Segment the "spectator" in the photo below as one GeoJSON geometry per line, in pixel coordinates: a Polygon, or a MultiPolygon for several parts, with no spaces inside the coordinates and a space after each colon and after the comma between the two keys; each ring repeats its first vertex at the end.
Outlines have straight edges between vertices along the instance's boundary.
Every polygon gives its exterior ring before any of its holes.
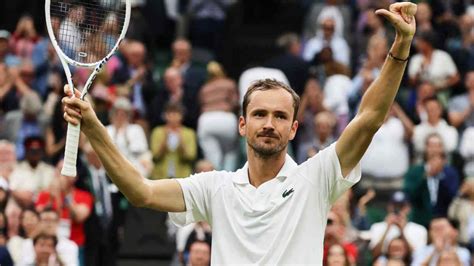
{"type": "Polygon", "coordinates": [[[154,127],[165,123],[164,117],[162,115],[164,112],[164,108],[167,103],[180,104],[186,109],[183,119],[183,124],[188,127],[195,129],[197,128],[197,123],[200,111],[200,109],[197,90],[196,93],[183,82],[183,78],[178,68],[172,67],[166,69],[163,77],[164,81],[164,88],[161,89],[153,100],[152,109],[153,110],[150,114],[151,125],[154,127]]]}
{"type": "Polygon", "coordinates": [[[188,27],[190,41],[197,47],[204,48],[217,53],[221,47],[224,30],[226,29],[225,24],[228,7],[235,1],[229,0],[208,1],[204,0],[190,0],[186,12],[189,20],[188,27]]]}
{"type": "Polygon", "coordinates": [[[122,154],[139,170],[141,175],[148,176],[149,174],[146,170],[146,166],[142,165],[140,161],[143,156],[148,150],[148,145],[145,133],[142,127],[136,124],[132,123],[133,109],[131,102],[126,97],[120,97],[115,100],[110,111],[110,118],[111,124],[106,127],[108,133],[111,137],[114,143],[119,149],[122,154]]]}
{"type": "Polygon", "coordinates": [[[86,14],[86,10],[84,6],[79,4],[75,4],[68,11],[67,17],[62,21],[59,29],[58,40],[57,40],[62,51],[68,56],[74,59],[77,51],[78,51],[82,43],[82,32],[80,28],[80,24],[84,21],[86,14]]]}
{"type": "Polygon", "coordinates": [[[195,242],[191,244],[189,254],[189,262],[185,265],[194,266],[206,266],[210,265],[211,252],[211,248],[209,243],[204,241],[195,241],[195,242]]]}
{"type": "Polygon", "coordinates": [[[50,163],[55,164],[64,156],[64,152],[66,141],[67,126],[67,122],[62,118],[62,114],[64,107],[62,103],[58,100],[54,105],[52,112],[51,117],[45,131],[45,141],[46,145],[45,150],[47,156],[50,163]]]}
{"type": "MultiPolygon", "coordinates": [[[[15,111],[21,107],[21,100],[24,95],[28,94],[31,90],[22,80],[20,76],[18,68],[10,68],[6,65],[4,63],[0,63],[0,115],[4,116],[6,114],[11,111],[15,111]]],[[[0,128],[0,133],[7,130],[4,128],[0,128]]],[[[11,137],[7,135],[3,137],[11,137]]]]}
{"type": "Polygon", "coordinates": [[[6,211],[9,223],[9,236],[11,237],[18,234],[21,210],[23,208],[30,206],[34,204],[34,200],[38,193],[43,190],[48,188],[54,175],[54,168],[44,162],[44,140],[40,137],[30,137],[25,140],[24,146],[25,148],[25,159],[16,165],[10,177],[9,183],[10,187],[11,195],[10,199],[7,204],[6,211]]]}
{"type": "Polygon", "coordinates": [[[198,128],[197,130],[199,142],[204,154],[204,157],[210,161],[219,170],[224,170],[233,171],[237,169],[238,147],[238,121],[237,114],[240,106],[236,83],[232,80],[226,77],[220,65],[215,62],[211,62],[208,66],[209,80],[199,92],[199,100],[201,108],[201,114],[198,120],[198,128]]]}
{"type": "Polygon", "coordinates": [[[410,135],[413,130],[413,124],[397,103],[393,103],[391,112],[380,129],[375,135],[372,141],[362,159],[362,172],[365,178],[361,181],[360,185],[364,187],[370,187],[374,188],[379,192],[387,192],[391,193],[402,188],[403,176],[409,168],[410,159],[409,148],[406,142],[410,137],[410,135]],[[397,160],[393,161],[393,154],[397,154],[397,160]],[[379,165],[384,165],[383,170],[379,165]]]}
{"type": "Polygon", "coordinates": [[[305,20],[305,24],[303,30],[303,34],[305,39],[309,39],[318,34],[319,31],[318,26],[324,19],[330,18],[334,20],[335,24],[335,33],[339,36],[350,37],[350,32],[351,12],[349,8],[346,4],[341,4],[341,1],[329,0],[315,2],[311,7],[305,20]]]}
{"type": "MultiPolygon", "coordinates": [[[[60,84],[62,84],[62,66],[58,56],[49,38],[45,36],[38,41],[34,47],[30,58],[34,67],[35,76],[32,87],[39,93],[42,99],[46,99],[49,92],[55,89],[53,80],[51,80],[51,75],[58,75],[60,79],[60,84]]],[[[54,33],[58,36],[59,29],[61,24],[60,18],[52,16],[51,19],[51,25],[54,33]]]]}
{"type": "Polygon", "coordinates": [[[301,41],[296,33],[287,33],[280,36],[277,40],[277,45],[281,52],[278,56],[272,58],[265,63],[264,66],[281,70],[285,75],[288,79],[290,86],[294,89],[297,94],[301,96],[303,94],[305,83],[308,78],[308,71],[309,65],[301,58],[302,46],[301,41]]]}
{"type": "MultiPolygon", "coordinates": [[[[78,248],[77,244],[70,240],[62,236],[58,235],[59,230],[60,226],[60,218],[58,212],[50,208],[46,208],[38,215],[40,216],[39,231],[52,236],[56,237],[57,243],[55,246],[55,253],[58,259],[66,266],[75,266],[79,265],[78,256],[78,248]]],[[[30,265],[34,264],[35,260],[35,248],[33,242],[34,238],[25,240],[22,246],[21,257],[19,264],[22,265],[30,265]]]]}
{"type": "Polygon", "coordinates": [[[442,141],[439,135],[434,134],[427,137],[426,141],[427,145],[424,162],[410,167],[404,178],[404,190],[406,191],[412,207],[411,220],[416,223],[423,225],[427,227],[432,217],[439,216],[447,216],[448,207],[458,191],[459,185],[459,176],[456,170],[447,163],[446,156],[442,149],[442,141]]]}
{"type": "Polygon", "coordinates": [[[7,244],[8,250],[15,264],[20,263],[22,256],[22,250],[23,246],[27,239],[33,239],[35,235],[39,232],[39,215],[33,207],[29,207],[21,210],[20,221],[20,226],[19,235],[14,236],[9,239],[7,244]]]}
{"type": "Polygon", "coordinates": [[[457,128],[462,130],[466,127],[474,127],[474,70],[468,71],[465,76],[465,85],[467,92],[466,94],[456,96],[450,99],[448,107],[448,116],[450,124],[457,128]]]}
{"type": "MultiPolygon", "coordinates": [[[[408,73],[411,85],[415,86],[421,82],[430,81],[435,87],[437,93],[448,89],[460,81],[460,76],[451,56],[443,50],[435,49],[436,37],[435,33],[431,31],[419,33],[415,43],[418,53],[411,58],[408,68],[408,73]]],[[[448,100],[445,97],[444,100],[448,100]]]]}
{"type": "Polygon", "coordinates": [[[390,241],[387,247],[387,251],[382,255],[375,259],[374,265],[379,266],[386,266],[393,265],[392,263],[400,262],[400,265],[410,265],[411,261],[412,251],[410,245],[403,235],[395,238],[390,241]]]}
{"type": "Polygon", "coordinates": [[[430,4],[426,2],[419,2],[418,5],[417,12],[415,16],[417,23],[417,32],[422,32],[431,31],[433,30],[432,19],[432,10],[430,4]]]}
{"type": "Polygon", "coordinates": [[[328,249],[328,251],[325,265],[330,266],[347,266],[356,265],[353,263],[351,263],[349,258],[344,247],[339,244],[332,244],[328,249]]]}
{"type": "Polygon", "coordinates": [[[21,62],[20,58],[14,55],[11,51],[10,46],[10,42],[11,34],[7,30],[1,29],[0,30],[0,63],[4,64],[9,67],[14,67],[18,66],[21,62]]]}
{"type": "Polygon", "coordinates": [[[61,222],[61,226],[59,230],[58,236],[70,239],[76,243],[79,248],[79,261],[80,265],[84,265],[84,247],[85,241],[84,222],[89,216],[91,212],[93,201],[92,195],[88,192],[79,189],[73,186],[77,178],[78,177],[68,177],[60,174],[60,170],[62,167],[62,160],[57,164],[55,174],[49,188],[40,192],[35,203],[36,208],[40,213],[44,210],[50,208],[56,210],[59,214],[61,222]]]}
{"type": "MultiPolygon", "coordinates": [[[[34,265],[62,266],[65,265],[58,256],[56,252],[56,248],[58,241],[56,236],[44,233],[40,233],[33,239],[34,253],[34,260],[32,264],[34,265]]],[[[23,266],[30,265],[30,264],[19,264],[23,266]]]]}
{"type": "Polygon", "coordinates": [[[474,249],[474,226],[473,222],[474,216],[474,178],[469,178],[464,180],[459,192],[451,203],[448,210],[449,218],[455,220],[459,221],[460,226],[459,231],[459,238],[458,240],[460,244],[469,248],[472,252],[474,249]]]}
{"type": "Polygon", "coordinates": [[[324,106],[324,95],[320,84],[316,78],[311,77],[307,81],[305,87],[304,92],[301,98],[300,108],[298,109],[297,119],[299,123],[299,129],[297,133],[297,147],[311,142],[314,136],[315,128],[314,118],[318,113],[329,110],[324,106]]]}
{"type": "Polygon", "coordinates": [[[146,115],[151,115],[148,111],[155,92],[155,88],[151,72],[148,65],[146,64],[147,52],[146,48],[143,43],[136,41],[128,41],[124,48],[124,56],[125,60],[114,72],[111,79],[111,84],[116,85],[116,93],[120,96],[126,97],[132,102],[133,110],[135,111],[138,118],[143,119],[142,124],[149,124],[145,122],[146,115]]]}
{"type": "Polygon", "coordinates": [[[342,246],[347,254],[350,263],[353,264],[357,261],[358,251],[357,246],[353,243],[348,241],[347,237],[346,225],[345,225],[342,217],[334,212],[330,211],[328,214],[327,226],[326,227],[324,241],[324,254],[325,254],[324,258],[327,258],[328,250],[332,245],[337,244],[342,246]]]}
{"type": "Polygon", "coordinates": [[[437,265],[457,265],[455,264],[440,264],[439,260],[442,256],[443,251],[450,250],[454,251],[457,255],[463,266],[469,266],[471,260],[469,251],[465,248],[459,246],[456,241],[458,234],[457,228],[454,227],[450,220],[443,216],[439,217],[436,217],[431,220],[429,228],[429,235],[432,243],[415,252],[413,256],[413,261],[411,265],[415,266],[426,265],[432,266],[437,265]]]}
{"type": "Polygon", "coordinates": [[[165,108],[164,117],[166,121],[165,125],[157,127],[152,131],[151,140],[151,148],[155,165],[151,177],[152,179],[175,178],[187,177],[191,174],[193,162],[196,158],[197,152],[196,133],[190,128],[183,126],[182,122],[184,109],[181,105],[174,103],[169,103],[165,108]]]}
{"type": "Polygon", "coordinates": [[[47,119],[43,114],[41,101],[38,95],[34,92],[30,92],[23,96],[20,102],[20,110],[13,111],[8,113],[5,118],[5,123],[9,125],[5,130],[6,139],[16,144],[17,159],[21,160],[25,158],[25,152],[23,144],[28,137],[35,136],[39,136],[43,137],[47,123],[47,119]]]}
{"type": "MultiPolygon", "coordinates": [[[[200,89],[204,83],[206,76],[205,71],[197,66],[192,61],[192,45],[188,40],[184,39],[178,39],[173,42],[172,46],[173,58],[170,66],[178,68],[183,80],[183,86],[188,90],[191,95],[197,95],[200,89]]],[[[192,106],[185,106],[186,108],[190,108],[192,106]]]]}
{"type": "Polygon", "coordinates": [[[348,123],[349,121],[349,115],[348,96],[351,85],[351,81],[349,77],[349,69],[334,61],[331,56],[332,52],[330,48],[324,48],[322,53],[329,53],[323,57],[328,57],[322,60],[325,74],[325,79],[323,88],[324,94],[324,104],[328,109],[334,113],[337,119],[336,136],[339,136],[348,123]]]}
{"type": "Polygon", "coordinates": [[[303,59],[307,61],[312,61],[316,54],[320,53],[324,47],[330,47],[332,51],[338,51],[334,55],[334,60],[342,64],[347,67],[350,65],[350,48],[345,40],[342,36],[335,34],[335,20],[329,17],[322,20],[319,24],[321,31],[318,31],[317,35],[308,41],[303,52],[303,59]]]}
{"type": "Polygon", "coordinates": [[[117,187],[111,182],[106,174],[105,170],[96,153],[91,147],[89,143],[85,143],[83,147],[88,169],[88,177],[87,181],[88,187],[94,197],[94,204],[91,214],[85,223],[86,240],[85,249],[85,265],[96,266],[111,266],[116,265],[119,249],[123,239],[123,227],[125,220],[126,208],[128,204],[123,195],[119,192],[117,187]]]}
{"type": "Polygon", "coordinates": [[[335,133],[336,119],[332,113],[328,111],[320,112],[314,116],[314,128],[315,130],[313,134],[314,136],[310,142],[305,143],[301,143],[298,149],[298,162],[301,163],[312,157],[317,153],[325,148],[330,146],[335,140],[335,133]]]}
{"type": "Polygon", "coordinates": [[[434,85],[428,82],[424,82],[419,84],[409,97],[406,104],[407,114],[413,122],[413,123],[418,124],[421,122],[426,122],[428,118],[427,111],[425,107],[425,100],[436,97],[436,91],[434,85]]]}
{"type": "Polygon", "coordinates": [[[23,15],[18,21],[17,26],[15,30],[11,39],[11,43],[12,51],[15,55],[23,59],[30,59],[35,45],[37,44],[41,37],[37,33],[36,28],[35,30],[33,18],[29,15],[23,15]]]}
{"type": "MultiPolygon", "coordinates": [[[[385,218],[385,221],[373,224],[370,229],[371,238],[369,246],[372,252],[373,258],[377,258],[382,255],[390,253],[389,245],[393,240],[399,238],[408,243],[406,252],[410,254],[413,251],[415,251],[425,246],[427,242],[427,231],[423,226],[413,222],[408,221],[408,215],[410,211],[410,205],[406,195],[402,191],[398,191],[393,194],[389,203],[387,206],[387,214],[385,218]]],[[[404,255],[403,259],[406,259],[404,255]]]]}
{"type": "Polygon", "coordinates": [[[381,67],[385,61],[388,51],[387,39],[385,37],[378,35],[374,35],[369,39],[366,51],[367,55],[359,71],[356,75],[352,80],[352,84],[348,92],[349,102],[351,106],[352,111],[351,118],[354,116],[358,108],[358,106],[363,95],[371,83],[378,77],[380,73],[381,67]]]}
{"type": "MultiPolygon", "coordinates": [[[[358,60],[355,62],[356,67],[360,67],[359,64],[360,64],[359,60],[364,56],[368,56],[370,52],[377,52],[375,51],[370,51],[371,41],[372,38],[380,39],[393,40],[395,36],[394,36],[393,32],[388,31],[385,27],[383,19],[379,16],[374,13],[377,8],[373,5],[361,12],[357,26],[356,32],[354,34],[358,37],[352,42],[356,45],[351,47],[351,52],[356,54],[352,57],[358,60]]],[[[387,48],[385,48],[385,53],[388,53],[387,48]]]]}
{"type": "Polygon", "coordinates": [[[415,150],[416,156],[419,160],[425,149],[425,143],[428,135],[433,133],[437,133],[442,139],[444,145],[445,151],[448,155],[452,153],[455,149],[458,143],[458,134],[456,129],[448,124],[445,119],[442,118],[443,111],[443,107],[437,98],[433,97],[425,100],[424,103],[424,107],[426,111],[427,117],[426,121],[422,121],[420,124],[415,126],[413,135],[412,140],[415,150]]]}

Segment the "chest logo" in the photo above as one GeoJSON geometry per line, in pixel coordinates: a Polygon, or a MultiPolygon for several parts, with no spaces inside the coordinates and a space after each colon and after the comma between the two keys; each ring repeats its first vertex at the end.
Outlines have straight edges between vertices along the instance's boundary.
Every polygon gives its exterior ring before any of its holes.
{"type": "Polygon", "coordinates": [[[282,195],[283,198],[285,198],[290,195],[294,192],[294,189],[292,188],[289,190],[285,190],[282,195]]]}

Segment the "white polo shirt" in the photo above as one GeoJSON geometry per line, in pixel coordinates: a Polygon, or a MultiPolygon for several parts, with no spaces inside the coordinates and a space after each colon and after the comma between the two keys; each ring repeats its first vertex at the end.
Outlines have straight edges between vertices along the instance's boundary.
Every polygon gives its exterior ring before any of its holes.
{"type": "Polygon", "coordinates": [[[287,155],[285,163],[276,178],[266,182],[256,188],[249,183],[247,164],[236,172],[216,171],[198,174],[184,179],[177,179],[183,190],[186,207],[186,212],[170,214],[172,221],[179,226],[202,220],[207,221],[212,227],[213,236],[211,264],[270,264],[274,265],[291,264],[311,264],[322,265],[323,253],[323,241],[328,212],[332,203],[345,191],[359,180],[361,175],[360,165],[357,165],[347,177],[343,178],[338,158],[333,144],[299,166],[287,155]]]}

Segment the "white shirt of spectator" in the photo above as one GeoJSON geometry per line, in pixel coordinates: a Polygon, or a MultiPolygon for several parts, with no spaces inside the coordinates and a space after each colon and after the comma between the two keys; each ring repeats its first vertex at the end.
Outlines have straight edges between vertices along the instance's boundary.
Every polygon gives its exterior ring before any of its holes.
{"type": "Polygon", "coordinates": [[[361,161],[362,169],[363,173],[379,178],[400,178],[405,174],[409,166],[409,156],[408,147],[404,140],[405,130],[400,120],[394,117],[390,117],[377,132],[373,138],[371,143],[368,148],[361,161]],[[393,155],[397,154],[397,160],[393,160],[393,155]]]}
{"type": "Polygon", "coordinates": [[[148,144],[146,136],[144,131],[142,127],[136,124],[128,124],[124,130],[117,131],[117,129],[111,124],[106,127],[108,133],[111,137],[114,143],[125,157],[132,162],[133,165],[138,168],[138,169],[142,175],[146,176],[147,174],[144,168],[139,162],[140,156],[148,151],[148,144]]]}
{"type": "Polygon", "coordinates": [[[284,73],[279,69],[263,67],[256,67],[245,70],[242,74],[239,79],[239,86],[240,104],[242,104],[245,94],[252,83],[263,78],[275,79],[278,81],[282,82],[287,85],[289,85],[288,79],[284,73]]]}
{"type": "Polygon", "coordinates": [[[346,115],[349,113],[348,100],[348,94],[350,87],[351,89],[352,82],[350,78],[344,75],[338,74],[331,76],[327,78],[323,88],[324,94],[324,106],[329,109],[335,114],[339,116],[342,115],[346,115]]]}
{"type": "Polygon", "coordinates": [[[235,172],[217,171],[202,173],[183,179],[178,179],[183,191],[187,212],[169,214],[174,223],[180,226],[203,220],[211,224],[213,236],[211,263],[220,265],[233,264],[282,265],[287,264],[322,264],[324,232],[328,213],[333,202],[345,191],[361,178],[360,165],[356,166],[346,178],[342,176],[340,164],[333,144],[299,166],[287,155],[285,163],[275,178],[268,181],[256,188],[249,183],[247,164],[235,172]]]}
{"type": "MultiPolygon", "coordinates": [[[[58,242],[56,248],[56,250],[60,260],[64,263],[65,266],[79,266],[78,255],[78,247],[76,243],[66,238],[58,237],[58,242]]],[[[35,255],[34,247],[32,239],[26,239],[23,243],[20,260],[20,262],[16,265],[20,266],[35,265],[36,253],[35,255]]]]}
{"type": "MultiPolygon", "coordinates": [[[[415,251],[427,245],[427,236],[428,234],[426,228],[421,225],[412,222],[408,222],[403,229],[403,233],[405,237],[409,244],[413,247],[415,251]]],[[[370,249],[374,249],[375,246],[379,243],[383,236],[387,228],[387,223],[385,222],[374,223],[370,228],[370,241],[369,245],[370,249]]],[[[387,234],[384,242],[382,246],[382,251],[386,252],[389,244],[391,240],[400,236],[400,229],[395,225],[391,225],[387,234]]]]}
{"type": "Polygon", "coordinates": [[[302,55],[304,60],[309,62],[313,59],[315,55],[321,51],[324,47],[329,46],[332,51],[334,60],[346,66],[350,66],[350,48],[345,39],[342,37],[335,35],[329,42],[323,39],[322,33],[309,40],[306,44],[302,55]]]}
{"type": "Polygon", "coordinates": [[[431,62],[426,69],[423,69],[423,65],[424,57],[422,54],[417,54],[413,56],[409,64],[408,71],[409,77],[414,78],[418,74],[422,75],[420,77],[422,81],[426,81],[431,83],[438,87],[444,87],[448,78],[451,76],[455,75],[458,71],[454,62],[450,55],[444,51],[436,49],[434,50],[432,55],[431,62]]]}
{"type": "MultiPolygon", "coordinates": [[[[422,266],[425,259],[427,259],[430,255],[434,253],[433,257],[429,264],[429,266],[437,266],[437,264],[439,257],[439,252],[436,252],[434,247],[431,243],[430,245],[426,246],[415,251],[413,254],[412,266],[422,266]]],[[[461,265],[466,266],[470,266],[471,255],[468,249],[461,247],[458,246],[454,248],[456,248],[456,252],[461,262],[461,265]]]]}
{"type": "Polygon", "coordinates": [[[457,146],[458,142],[458,134],[457,129],[447,124],[447,123],[443,118],[437,125],[433,126],[427,122],[423,122],[414,128],[414,133],[412,137],[412,141],[414,145],[416,152],[421,153],[425,150],[426,137],[432,133],[436,133],[440,135],[443,141],[445,151],[450,152],[454,151],[457,146]]]}

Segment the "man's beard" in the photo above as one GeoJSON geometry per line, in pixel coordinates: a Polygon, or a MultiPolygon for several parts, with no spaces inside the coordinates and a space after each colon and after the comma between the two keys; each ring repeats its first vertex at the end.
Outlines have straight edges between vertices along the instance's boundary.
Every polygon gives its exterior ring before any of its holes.
{"type": "Polygon", "coordinates": [[[247,143],[249,146],[254,152],[256,156],[261,158],[266,159],[273,157],[274,157],[279,154],[285,149],[287,145],[285,143],[279,142],[277,145],[273,146],[262,145],[256,142],[253,142],[249,139],[247,139],[247,143]]]}

